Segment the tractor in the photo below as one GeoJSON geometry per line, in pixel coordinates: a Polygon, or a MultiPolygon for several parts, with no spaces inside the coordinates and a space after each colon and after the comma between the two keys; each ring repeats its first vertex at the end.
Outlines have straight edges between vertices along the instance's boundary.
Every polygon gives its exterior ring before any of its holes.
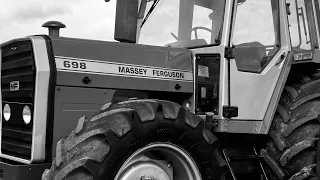
{"type": "Polygon", "coordinates": [[[319,48],[320,34],[320,8],[318,0],[117,0],[113,42],[59,36],[60,28],[66,27],[62,22],[50,21],[42,25],[50,30],[48,35],[34,35],[13,39],[0,45],[1,82],[0,165],[0,177],[5,180],[39,179],[46,180],[100,179],[117,180],[237,180],[245,179],[264,180],[315,180],[320,178],[320,145],[318,141],[320,130],[320,52],[319,48]]]}

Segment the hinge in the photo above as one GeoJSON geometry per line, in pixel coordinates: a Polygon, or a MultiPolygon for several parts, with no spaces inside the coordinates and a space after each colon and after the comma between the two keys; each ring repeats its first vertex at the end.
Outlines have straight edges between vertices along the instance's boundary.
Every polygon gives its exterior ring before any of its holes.
{"type": "Polygon", "coordinates": [[[234,55],[234,46],[230,47],[225,47],[225,58],[228,59],[234,59],[235,58],[234,55]]]}
{"type": "Polygon", "coordinates": [[[238,107],[234,106],[223,106],[223,117],[229,118],[233,117],[237,117],[238,115],[238,107]]]}
{"type": "Polygon", "coordinates": [[[291,4],[290,3],[286,3],[286,7],[287,15],[291,15],[290,6],[291,4]]]}

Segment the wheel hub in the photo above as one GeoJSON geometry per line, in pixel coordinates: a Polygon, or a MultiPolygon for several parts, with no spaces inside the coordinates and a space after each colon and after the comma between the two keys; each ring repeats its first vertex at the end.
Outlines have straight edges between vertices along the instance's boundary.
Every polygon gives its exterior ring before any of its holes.
{"type": "Polygon", "coordinates": [[[127,159],[120,169],[116,176],[115,180],[195,180],[193,179],[201,180],[201,176],[199,171],[195,163],[189,155],[179,147],[170,144],[162,143],[155,144],[149,145],[137,151],[127,159]]]}
{"type": "Polygon", "coordinates": [[[165,166],[165,161],[154,160],[149,158],[146,156],[137,156],[129,163],[125,166],[125,170],[123,172],[119,177],[119,180],[149,180],[172,180],[173,178],[173,173],[172,168],[168,167],[165,166]]]}
{"type": "Polygon", "coordinates": [[[141,179],[142,180],[156,180],[149,177],[142,176],[141,179]]]}

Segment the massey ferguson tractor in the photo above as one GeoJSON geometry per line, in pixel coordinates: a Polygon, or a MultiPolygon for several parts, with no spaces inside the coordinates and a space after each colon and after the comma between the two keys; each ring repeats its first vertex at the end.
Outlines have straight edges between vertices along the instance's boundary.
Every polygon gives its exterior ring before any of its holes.
{"type": "Polygon", "coordinates": [[[318,141],[320,130],[320,49],[320,8],[318,0],[117,0],[114,37],[116,41],[111,42],[63,37],[59,35],[59,29],[67,26],[56,21],[51,21],[42,25],[49,28],[49,35],[35,35],[11,40],[0,45],[1,76],[0,179],[9,180],[74,180],[78,179],[93,180],[236,180],[244,179],[257,180],[317,180],[320,176],[320,148],[318,141]]]}

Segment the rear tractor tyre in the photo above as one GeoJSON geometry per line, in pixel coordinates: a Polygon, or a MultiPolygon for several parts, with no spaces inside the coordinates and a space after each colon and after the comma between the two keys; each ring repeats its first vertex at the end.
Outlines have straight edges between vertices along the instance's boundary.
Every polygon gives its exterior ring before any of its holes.
{"type": "Polygon", "coordinates": [[[265,150],[262,150],[261,154],[267,154],[274,163],[269,163],[273,168],[273,172],[269,174],[269,179],[284,179],[299,180],[297,179],[315,180],[320,177],[316,172],[317,157],[320,155],[317,149],[317,145],[320,132],[319,116],[320,114],[320,75],[315,75],[311,77],[307,76],[300,76],[300,81],[293,84],[288,84],[285,88],[280,100],[279,104],[270,129],[269,134],[270,139],[265,150]]]}
{"type": "Polygon", "coordinates": [[[57,144],[56,155],[50,169],[45,170],[42,176],[42,180],[58,180],[62,179],[67,180],[85,179],[122,180],[131,180],[135,179],[140,180],[158,179],[169,180],[196,180],[201,179],[205,180],[218,179],[220,178],[219,156],[216,154],[219,144],[218,140],[215,136],[205,129],[204,122],[201,118],[187,111],[179,105],[168,101],[148,100],[133,100],[113,104],[109,104],[102,108],[102,110],[91,118],[80,118],[76,129],[65,139],[61,139],[57,144]]]}

